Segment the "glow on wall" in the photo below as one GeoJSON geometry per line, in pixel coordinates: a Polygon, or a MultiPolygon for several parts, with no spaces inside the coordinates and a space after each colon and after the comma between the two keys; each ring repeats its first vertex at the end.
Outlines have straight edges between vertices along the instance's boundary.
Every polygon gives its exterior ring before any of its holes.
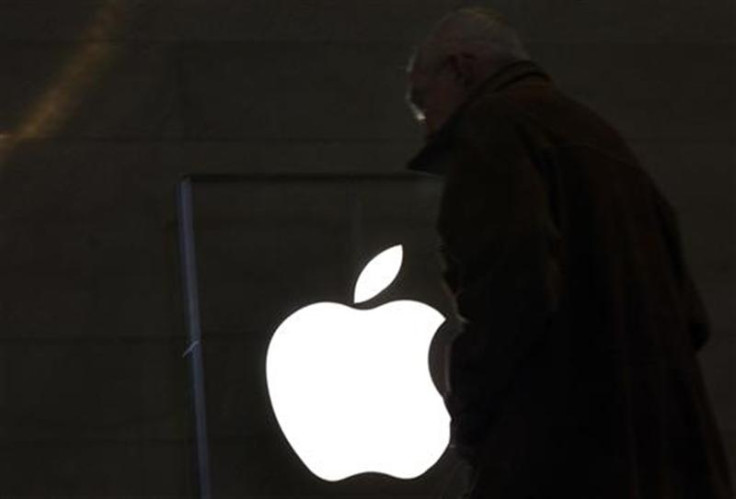
{"type": "MultiPolygon", "coordinates": [[[[326,481],[336,481],[364,472],[377,472],[403,479],[410,479],[421,475],[437,462],[449,443],[449,416],[431,378],[428,360],[430,344],[436,331],[445,319],[438,311],[426,304],[411,300],[396,300],[365,311],[338,303],[320,302],[303,307],[284,320],[275,331],[268,348],[266,362],[266,378],[272,406],[280,427],[293,450],[312,473],[326,481]]],[[[393,282],[401,267],[403,256],[402,245],[397,245],[380,253],[365,266],[355,285],[354,303],[370,300],[393,282]]]]}

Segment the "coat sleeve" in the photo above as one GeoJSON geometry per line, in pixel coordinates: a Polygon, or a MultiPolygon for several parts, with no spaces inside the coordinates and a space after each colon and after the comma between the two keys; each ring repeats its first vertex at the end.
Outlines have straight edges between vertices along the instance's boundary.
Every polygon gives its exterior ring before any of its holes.
{"type": "Polygon", "coordinates": [[[451,417],[451,444],[460,455],[472,459],[472,450],[482,437],[517,370],[536,339],[543,334],[548,319],[557,306],[562,283],[562,275],[559,251],[560,234],[552,220],[544,180],[517,131],[519,124],[512,116],[480,108],[472,111],[457,132],[452,145],[452,165],[447,175],[438,221],[446,287],[452,296],[462,328],[450,346],[448,374],[449,389],[444,399],[451,417]]]}

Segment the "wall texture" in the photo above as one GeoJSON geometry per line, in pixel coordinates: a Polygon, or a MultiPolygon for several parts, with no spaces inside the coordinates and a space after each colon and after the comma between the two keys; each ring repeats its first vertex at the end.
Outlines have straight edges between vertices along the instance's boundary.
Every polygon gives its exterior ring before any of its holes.
{"type": "MultiPolygon", "coordinates": [[[[186,364],[181,355],[187,344],[182,310],[173,186],[182,173],[314,172],[341,174],[365,172],[402,173],[404,161],[421,145],[420,134],[404,104],[404,66],[412,47],[433,22],[459,2],[444,0],[272,0],[268,1],[232,0],[0,0],[0,195],[0,497],[94,496],[181,497],[195,494],[191,414],[186,364]]],[[[734,305],[736,89],[736,18],[731,0],[570,2],[501,0],[493,4],[519,28],[535,60],[546,68],[560,88],[596,109],[621,131],[678,211],[688,260],[712,318],[713,338],[700,357],[733,467],[736,461],[736,339],[734,305]]]]}

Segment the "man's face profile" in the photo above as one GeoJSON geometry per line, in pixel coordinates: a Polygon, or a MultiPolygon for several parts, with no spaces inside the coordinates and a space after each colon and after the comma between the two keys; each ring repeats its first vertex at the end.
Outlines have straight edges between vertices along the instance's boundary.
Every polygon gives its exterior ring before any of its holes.
{"type": "Polygon", "coordinates": [[[465,89],[463,85],[452,56],[447,56],[429,66],[419,54],[415,59],[411,61],[408,73],[408,86],[407,99],[415,117],[424,127],[426,136],[429,137],[437,131],[465,98],[465,89]]]}

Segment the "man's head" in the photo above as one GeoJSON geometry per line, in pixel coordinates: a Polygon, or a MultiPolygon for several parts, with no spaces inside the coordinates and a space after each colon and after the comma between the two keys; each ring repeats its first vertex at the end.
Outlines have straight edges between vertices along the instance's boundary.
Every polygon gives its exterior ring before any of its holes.
{"type": "Polygon", "coordinates": [[[451,115],[479,85],[501,66],[517,60],[528,60],[529,56],[515,31],[500,14],[490,9],[479,7],[467,7],[453,11],[441,20],[430,34],[419,46],[409,62],[407,99],[417,120],[422,122],[428,135],[437,131],[451,115]]]}

